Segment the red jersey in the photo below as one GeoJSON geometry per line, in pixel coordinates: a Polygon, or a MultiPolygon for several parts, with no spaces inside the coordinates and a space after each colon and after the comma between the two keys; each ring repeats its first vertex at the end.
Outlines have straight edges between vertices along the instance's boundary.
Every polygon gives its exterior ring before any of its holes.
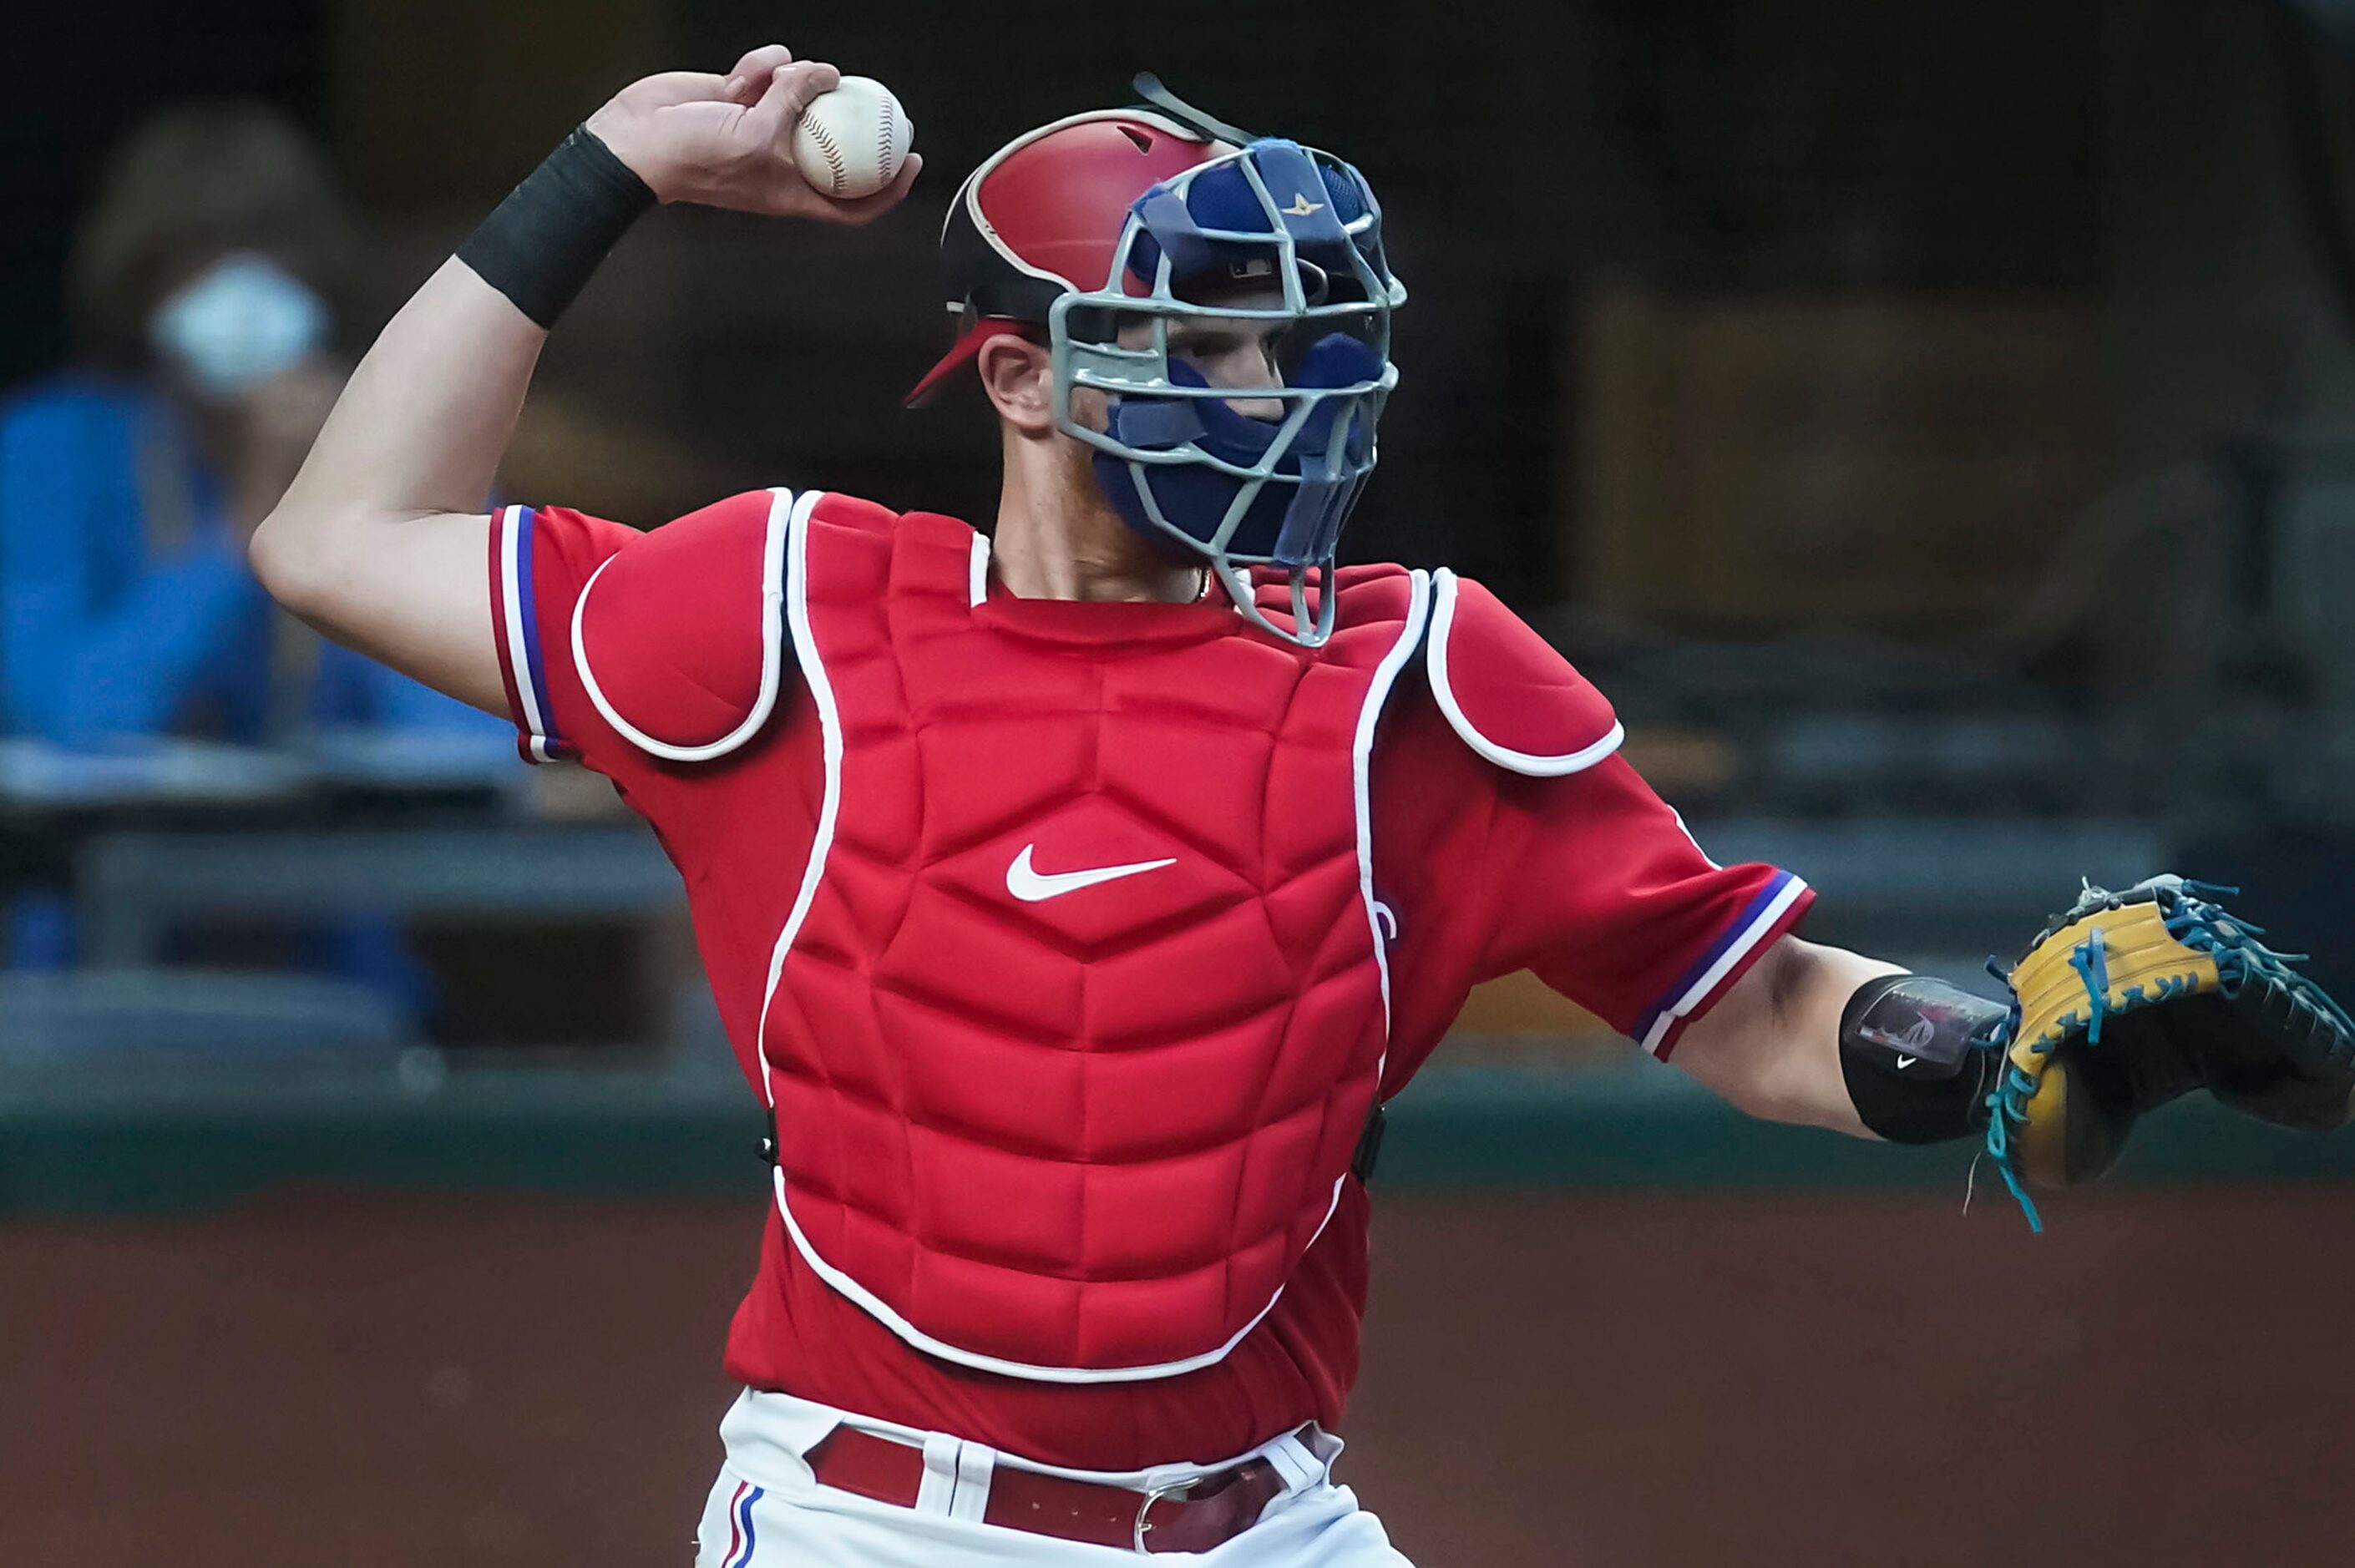
{"type": "MultiPolygon", "coordinates": [[[[893,618],[916,568],[879,567],[871,593],[846,581],[826,604],[823,568],[800,562],[815,498],[757,493],[718,503],[649,535],[563,510],[511,508],[494,520],[491,563],[500,653],[527,758],[574,757],[610,778],[678,865],[723,1021],[751,1078],[815,1150],[852,1150],[845,1160],[783,1160],[761,1268],[731,1330],[728,1367],[741,1381],[1080,1469],[1225,1458],[1310,1419],[1335,1427],[1355,1373],[1365,1283],[1366,1195],[1356,1180],[1331,1177],[1332,1137],[1301,1149],[1288,1191],[1332,1192],[1313,1210],[1276,1208],[1266,1240],[1202,1234],[1214,1277],[1231,1281],[1241,1261],[1278,1267],[1272,1300],[1259,1285],[1174,1315],[1082,1314],[1086,1331],[993,1337],[1001,1320],[1028,1322],[1029,1302],[958,1319],[959,1291],[926,1290],[926,1243],[979,1288],[998,1288],[980,1243],[1047,1249],[1051,1239],[1007,1230],[1006,1203],[957,1202],[960,1181],[934,1182],[930,1205],[861,1179],[923,1162],[901,1128],[871,1126],[878,1103],[936,1128],[959,1103],[827,1089],[929,1043],[924,1033],[878,1036],[865,1056],[826,1054],[826,1025],[886,1011],[839,992],[825,955],[918,907],[878,879],[901,861],[935,882],[932,908],[986,902],[938,849],[894,850],[897,816],[911,845],[946,808],[876,806],[950,720],[978,736],[989,768],[950,768],[959,795],[1054,754],[1059,735],[1102,735],[1110,700],[1052,694],[1030,713],[1004,701],[1084,667],[1095,693],[1119,682],[1183,696],[1192,671],[1205,696],[1279,642],[1219,607],[1022,601],[990,585],[986,544],[961,524],[824,498],[834,514],[880,535],[922,535],[939,607],[893,618]],[[985,692],[1003,641],[1054,655],[994,703],[958,705],[961,669],[985,692]],[[929,657],[932,694],[886,725],[872,718],[876,693],[922,687],[929,657]],[[772,1015],[799,985],[823,1021],[802,1040],[772,1015]],[[944,618],[960,640],[916,641],[897,628],[944,618]],[[866,913],[824,890],[829,876],[869,889],[866,913]],[[970,600],[939,564],[971,547],[970,600]],[[850,649],[869,598],[877,646],[850,649]],[[829,868],[838,832],[860,855],[829,868]]],[[[1477,587],[1379,567],[1356,597],[1395,606],[1362,642],[1382,657],[1364,705],[1350,897],[1361,867],[1382,993],[1369,1055],[1328,1052],[1337,1086],[1359,1060],[1388,1097],[1412,1078],[1478,981],[1524,967],[1660,1054],[1805,911],[1810,894],[1770,866],[1716,867],[1621,758],[1607,704],[1477,587]]],[[[975,944],[932,938],[942,985],[916,973],[879,988],[919,997],[943,1019],[973,1003],[939,997],[975,944]]],[[[1008,795],[1023,852],[1004,873],[1015,898],[1054,896],[1008,795]]],[[[1131,1223],[1114,1228],[1123,1287],[1160,1262],[1131,1223]]],[[[1100,931],[1044,929],[1028,933],[1084,965],[1100,931]]],[[[1049,1286],[1092,1260],[1052,1255],[1028,1269],[1049,1286]]],[[[1169,930],[1196,926],[1171,873],[1169,930]]],[[[1119,859],[1117,831],[1103,830],[1089,865],[1119,859]]],[[[1314,719],[1277,750],[1305,756],[1314,719]]],[[[1204,1204],[1165,1208],[1181,1233],[1204,1204]]],[[[1327,966],[1316,989],[1343,988],[1345,967],[1327,966]]],[[[1337,733],[1344,794],[1350,758],[1345,725],[1337,733]]],[[[1318,909],[1312,929],[1348,926],[1318,909]]]]}

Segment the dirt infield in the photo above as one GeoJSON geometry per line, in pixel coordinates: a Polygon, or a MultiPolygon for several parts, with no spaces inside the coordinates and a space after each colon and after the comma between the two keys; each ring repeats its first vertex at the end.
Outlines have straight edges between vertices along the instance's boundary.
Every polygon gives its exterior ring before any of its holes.
{"type": "MultiPolygon", "coordinates": [[[[2027,1237],[1997,1194],[1966,1220],[1944,1198],[1553,1195],[1386,1199],[1380,1205],[1369,1360],[1342,1468],[1419,1563],[1640,1568],[1714,1564],[2322,1565],[2355,1559],[2355,1188],[2126,1192],[2059,1213],[2048,1239],[2027,1237]]],[[[0,1563],[8,1568],[221,1568],[332,1562],[339,1568],[685,1568],[691,1524],[718,1455],[711,1427],[729,1393],[716,1370],[720,1330],[751,1259],[757,1218],[750,1204],[367,1198],[291,1196],[202,1220],[0,1227],[0,1563]]]]}

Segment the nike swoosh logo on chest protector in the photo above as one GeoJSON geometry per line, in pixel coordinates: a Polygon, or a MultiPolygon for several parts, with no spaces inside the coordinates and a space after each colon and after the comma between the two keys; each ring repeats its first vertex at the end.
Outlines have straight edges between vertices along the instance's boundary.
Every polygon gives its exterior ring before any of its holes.
{"type": "Polygon", "coordinates": [[[1095,885],[1161,869],[1176,863],[1175,857],[1060,873],[1040,873],[1032,865],[1036,844],[1026,844],[1006,871],[1006,888],[1014,897],[1027,903],[1039,903],[1095,885]]]}

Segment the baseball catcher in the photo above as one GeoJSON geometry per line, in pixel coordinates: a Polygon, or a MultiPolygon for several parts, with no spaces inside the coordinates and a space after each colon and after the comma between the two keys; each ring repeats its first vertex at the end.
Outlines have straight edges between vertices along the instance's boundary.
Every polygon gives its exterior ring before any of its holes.
{"type": "Polygon", "coordinates": [[[1785,870],[1714,863],[1624,759],[1611,704],[1488,590],[1449,571],[1335,564],[1397,381],[1390,323],[1405,302],[1369,182],[1334,154],[1215,121],[1140,78],[1146,105],[1082,112],[1015,137],[956,188],[940,245],[958,335],[914,395],[982,397],[996,413],[1004,482],[986,524],[798,484],[730,497],[647,533],[550,504],[483,508],[545,335],[621,233],[657,203],[685,201],[818,222],[866,222],[903,196],[921,160],[855,199],[815,189],[789,151],[799,117],[838,77],[772,45],[721,73],[649,77],[593,113],[411,299],[368,353],[252,556],[273,594],[330,635],[515,723],[527,758],[571,758],[608,777],[677,864],[728,1035],[773,1125],[773,1191],[760,1266],[730,1332],[726,1461],[699,1531],[703,1565],[1107,1563],[1137,1552],[1231,1565],[1403,1563],[1332,1470],[1360,1343],[1370,1175],[1382,1104],[1414,1076],[1477,981],[1526,968],[1751,1114],[1892,1140],[1987,1139],[2009,1176],[2077,1181],[2106,1165],[2135,1116],[2193,1086],[2293,1126],[2343,1123],[2351,1077],[2347,1018],[2192,885],[2167,881],[2082,902],[2015,971],[2016,1009],[1793,935],[1812,894],[1785,870]]]}

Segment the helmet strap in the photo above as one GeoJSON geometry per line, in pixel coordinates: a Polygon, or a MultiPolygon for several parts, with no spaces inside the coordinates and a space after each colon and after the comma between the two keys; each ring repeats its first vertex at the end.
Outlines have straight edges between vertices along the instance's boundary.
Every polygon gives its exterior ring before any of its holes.
{"type": "Polygon", "coordinates": [[[1133,79],[1134,88],[1147,102],[1211,140],[1228,143],[1237,146],[1248,146],[1258,138],[1191,105],[1172,92],[1154,72],[1140,72],[1133,79]]]}

